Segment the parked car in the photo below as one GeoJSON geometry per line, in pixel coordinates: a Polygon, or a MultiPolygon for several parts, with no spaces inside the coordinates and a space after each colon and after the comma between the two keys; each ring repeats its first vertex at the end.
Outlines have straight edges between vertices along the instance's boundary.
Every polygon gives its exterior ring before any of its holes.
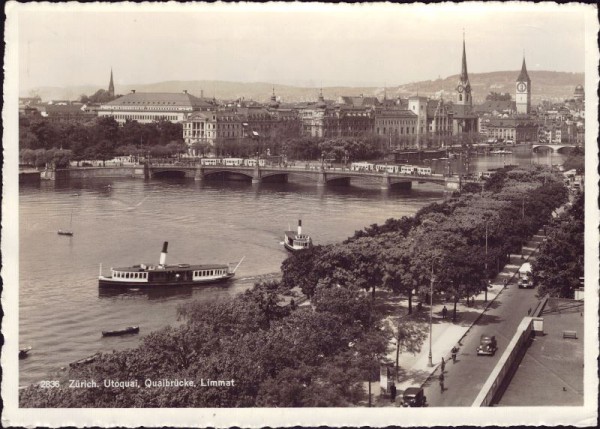
{"type": "Polygon", "coordinates": [[[533,284],[529,278],[525,279],[521,279],[518,284],[518,287],[522,289],[533,289],[533,284]]]}
{"type": "Polygon", "coordinates": [[[483,334],[480,338],[480,344],[477,348],[477,355],[494,355],[497,349],[497,344],[495,336],[491,335],[483,334]]]}
{"type": "Polygon", "coordinates": [[[401,403],[403,407],[425,407],[427,404],[423,389],[419,387],[410,387],[403,391],[402,403],[401,403]]]}

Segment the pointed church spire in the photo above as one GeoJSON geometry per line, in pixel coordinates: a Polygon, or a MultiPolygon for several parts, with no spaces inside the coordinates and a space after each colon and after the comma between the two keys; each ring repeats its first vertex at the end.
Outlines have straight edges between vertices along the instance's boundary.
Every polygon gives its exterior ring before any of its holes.
{"type": "Polygon", "coordinates": [[[517,81],[520,81],[525,82],[530,81],[530,79],[528,75],[526,66],[525,57],[523,57],[522,68],[520,73],[517,79],[517,81]]]}
{"type": "Polygon", "coordinates": [[[114,90],[113,73],[112,68],[111,66],[110,80],[108,89],[108,93],[110,97],[114,97],[114,90]]]}
{"type": "Polygon", "coordinates": [[[466,51],[464,33],[464,29],[463,32],[463,44],[462,63],[462,67],[461,71],[460,80],[464,82],[468,82],[467,62],[466,57],[466,51]]]}

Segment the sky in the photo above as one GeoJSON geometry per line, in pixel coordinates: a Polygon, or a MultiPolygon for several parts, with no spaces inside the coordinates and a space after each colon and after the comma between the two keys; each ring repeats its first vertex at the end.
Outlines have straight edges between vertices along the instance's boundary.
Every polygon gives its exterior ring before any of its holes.
{"type": "Polygon", "coordinates": [[[469,73],[520,69],[524,53],[529,70],[584,72],[584,16],[591,12],[587,6],[523,3],[416,5],[380,4],[360,5],[284,4],[142,5],[96,4],[87,5],[67,4],[26,4],[18,6],[18,43],[20,92],[44,86],[107,85],[112,67],[116,85],[143,84],[172,80],[217,80],[313,86],[393,86],[416,81],[441,78],[459,73],[464,30],[469,73]]]}

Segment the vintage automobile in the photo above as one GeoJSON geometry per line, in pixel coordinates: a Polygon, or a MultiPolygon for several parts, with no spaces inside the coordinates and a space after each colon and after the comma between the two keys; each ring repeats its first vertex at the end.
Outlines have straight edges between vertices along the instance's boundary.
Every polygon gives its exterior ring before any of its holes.
{"type": "Polygon", "coordinates": [[[401,403],[403,407],[425,407],[427,403],[426,402],[426,397],[422,388],[418,387],[410,387],[404,390],[402,399],[401,403]]]}
{"type": "Polygon", "coordinates": [[[480,344],[477,348],[477,355],[494,355],[497,349],[497,344],[495,336],[484,334],[480,336],[480,344]]]}
{"type": "Polygon", "coordinates": [[[518,284],[518,287],[521,289],[533,289],[533,284],[531,280],[532,279],[526,278],[525,279],[521,279],[518,284]]]}

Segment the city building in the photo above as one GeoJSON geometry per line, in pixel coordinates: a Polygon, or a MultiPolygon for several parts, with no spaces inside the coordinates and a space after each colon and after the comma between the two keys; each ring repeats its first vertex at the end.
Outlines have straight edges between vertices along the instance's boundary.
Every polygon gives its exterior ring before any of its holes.
{"type": "Polygon", "coordinates": [[[319,138],[326,137],[335,137],[338,135],[337,124],[337,120],[333,106],[325,101],[321,89],[317,102],[305,105],[299,109],[299,113],[302,124],[302,134],[306,136],[319,138]]]}
{"type": "Polygon", "coordinates": [[[575,89],[573,98],[577,101],[583,101],[585,100],[585,96],[584,89],[582,85],[577,85],[575,89]]]}
{"type": "Polygon", "coordinates": [[[129,120],[141,123],[150,123],[158,121],[169,121],[175,123],[179,123],[185,121],[191,113],[198,111],[203,111],[214,110],[216,107],[216,103],[203,98],[199,98],[190,94],[185,90],[181,93],[164,93],[160,92],[140,93],[132,90],[130,94],[125,95],[107,103],[101,105],[98,111],[98,117],[113,117],[118,123],[122,124],[129,120]]]}
{"type": "Polygon", "coordinates": [[[97,117],[96,113],[87,109],[87,106],[81,103],[72,103],[66,104],[60,103],[62,104],[49,104],[38,107],[41,116],[51,122],[85,122],[93,120],[97,117]]]}
{"type": "Polygon", "coordinates": [[[382,136],[387,138],[390,149],[412,148],[416,145],[418,118],[417,114],[407,109],[384,109],[376,112],[374,116],[374,131],[376,135],[382,136]]]}
{"type": "Polygon", "coordinates": [[[420,96],[413,96],[408,99],[408,110],[417,116],[416,130],[416,141],[415,146],[419,148],[432,147],[439,147],[447,144],[445,137],[454,134],[454,125],[453,118],[454,112],[452,107],[444,102],[442,98],[438,100],[430,99],[420,96]]]}
{"type": "Polygon", "coordinates": [[[482,130],[489,139],[495,140],[501,142],[511,141],[516,144],[521,143],[536,142],[538,139],[538,124],[535,119],[523,116],[512,116],[510,117],[487,117],[481,118],[482,130]]]}
{"type": "Polygon", "coordinates": [[[218,141],[236,140],[244,137],[243,122],[242,118],[233,111],[202,111],[191,113],[183,123],[183,137],[184,141],[190,148],[196,144],[204,144],[208,146],[213,146],[218,141]]]}

